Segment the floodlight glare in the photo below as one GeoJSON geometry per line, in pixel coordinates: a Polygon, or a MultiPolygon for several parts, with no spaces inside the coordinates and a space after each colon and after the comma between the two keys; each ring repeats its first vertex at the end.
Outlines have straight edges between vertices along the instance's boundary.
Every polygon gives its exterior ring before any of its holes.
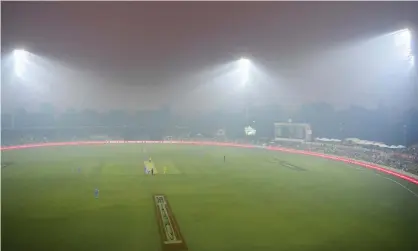
{"type": "Polygon", "coordinates": [[[249,73],[251,61],[249,59],[245,58],[242,58],[238,60],[238,68],[241,77],[241,81],[242,85],[246,85],[249,79],[249,73]]]}
{"type": "Polygon", "coordinates": [[[17,49],[13,51],[14,69],[15,74],[19,77],[22,77],[25,71],[28,60],[29,54],[30,53],[26,51],[21,49],[17,49]]]}
{"type": "Polygon", "coordinates": [[[411,64],[413,64],[412,44],[412,38],[411,31],[408,29],[404,29],[398,31],[394,33],[395,45],[398,49],[400,53],[402,58],[407,61],[411,64]]]}
{"type": "Polygon", "coordinates": [[[411,45],[411,33],[409,29],[403,29],[398,31],[394,33],[395,37],[395,42],[396,46],[405,46],[405,45],[410,47],[411,45]]]}
{"type": "Polygon", "coordinates": [[[13,51],[13,55],[16,60],[26,60],[28,56],[29,53],[26,51],[22,49],[17,49],[13,51]]]}
{"type": "Polygon", "coordinates": [[[241,58],[240,60],[239,58],[239,63],[240,67],[248,67],[250,64],[250,60],[246,58],[241,58]]]}

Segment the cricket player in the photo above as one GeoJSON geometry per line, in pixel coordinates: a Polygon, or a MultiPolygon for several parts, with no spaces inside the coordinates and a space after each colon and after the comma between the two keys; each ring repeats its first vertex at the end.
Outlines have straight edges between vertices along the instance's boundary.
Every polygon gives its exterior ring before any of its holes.
{"type": "Polygon", "coordinates": [[[99,197],[99,190],[97,187],[94,191],[95,200],[96,199],[100,198],[99,197]]]}
{"type": "Polygon", "coordinates": [[[151,171],[152,176],[154,176],[154,166],[153,168],[152,166],[151,171]]]}
{"type": "Polygon", "coordinates": [[[226,156],[224,154],[224,164],[226,161],[226,156]]]}
{"type": "Polygon", "coordinates": [[[164,166],[163,171],[164,174],[168,173],[167,172],[167,168],[168,167],[164,166]]]}

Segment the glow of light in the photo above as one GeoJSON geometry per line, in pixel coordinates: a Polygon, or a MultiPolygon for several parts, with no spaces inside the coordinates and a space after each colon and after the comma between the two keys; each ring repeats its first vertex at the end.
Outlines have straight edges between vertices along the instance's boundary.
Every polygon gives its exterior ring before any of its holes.
{"type": "Polygon", "coordinates": [[[249,59],[245,58],[242,58],[238,60],[238,68],[241,79],[241,83],[244,87],[248,82],[249,78],[249,73],[251,62],[249,59]]]}
{"type": "Polygon", "coordinates": [[[241,67],[248,67],[250,63],[250,60],[246,58],[243,58],[239,59],[240,68],[241,67]]]}
{"type": "Polygon", "coordinates": [[[398,49],[400,53],[402,58],[407,61],[412,65],[414,64],[414,58],[412,52],[412,45],[411,47],[412,42],[412,38],[411,31],[408,29],[404,29],[398,31],[393,34],[394,35],[395,45],[398,49]]]}
{"type": "Polygon", "coordinates": [[[26,70],[26,68],[28,61],[29,56],[29,52],[26,51],[21,49],[18,49],[13,51],[14,69],[15,74],[19,77],[23,77],[24,74],[26,70]]]}

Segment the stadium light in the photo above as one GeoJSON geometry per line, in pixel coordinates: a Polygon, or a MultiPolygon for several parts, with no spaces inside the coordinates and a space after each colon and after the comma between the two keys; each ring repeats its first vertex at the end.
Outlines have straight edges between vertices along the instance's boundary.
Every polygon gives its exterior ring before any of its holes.
{"type": "Polygon", "coordinates": [[[250,60],[246,58],[243,58],[239,59],[240,68],[241,67],[248,67],[250,63],[250,60]]]}
{"type": "Polygon", "coordinates": [[[412,52],[412,35],[410,30],[408,29],[403,29],[393,33],[395,41],[395,46],[400,50],[401,56],[401,57],[407,61],[413,66],[414,64],[414,56],[412,52]]]}
{"type": "Polygon", "coordinates": [[[397,46],[401,46],[405,45],[409,47],[411,46],[411,33],[409,29],[404,29],[397,31],[394,33],[395,37],[395,42],[397,46]]]}
{"type": "Polygon", "coordinates": [[[241,78],[241,84],[245,87],[249,79],[249,73],[251,62],[249,59],[245,58],[242,58],[238,60],[238,68],[241,78]]]}
{"type": "Polygon", "coordinates": [[[24,74],[30,53],[22,49],[17,49],[13,51],[14,69],[15,74],[19,77],[23,77],[23,73],[24,74]]]}

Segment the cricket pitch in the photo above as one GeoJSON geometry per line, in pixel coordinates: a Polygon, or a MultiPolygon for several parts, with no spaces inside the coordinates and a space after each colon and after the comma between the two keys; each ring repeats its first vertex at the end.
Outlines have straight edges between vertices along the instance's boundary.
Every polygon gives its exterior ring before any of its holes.
{"type": "Polygon", "coordinates": [[[153,198],[155,206],[157,221],[159,228],[160,235],[162,244],[162,251],[179,251],[188,249],[185,241],[182,235],[178,224],[173,214],[170,206],[165,195],[154,195],[153,198]]]}

